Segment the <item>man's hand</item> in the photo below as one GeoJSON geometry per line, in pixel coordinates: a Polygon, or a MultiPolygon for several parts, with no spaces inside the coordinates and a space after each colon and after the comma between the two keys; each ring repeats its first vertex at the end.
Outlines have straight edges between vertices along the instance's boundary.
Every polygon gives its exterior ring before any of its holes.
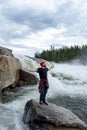
{"type": "Polygon", "coordinates": [[[48,69],[50,70],[55,67],[53,66],[55,65],[50,65],[52,66],[48,69]]]}
{"type": "Polygon", "coordinates": [[[52,65],[51,68],[54,68],[54,65],[52,65]]]}

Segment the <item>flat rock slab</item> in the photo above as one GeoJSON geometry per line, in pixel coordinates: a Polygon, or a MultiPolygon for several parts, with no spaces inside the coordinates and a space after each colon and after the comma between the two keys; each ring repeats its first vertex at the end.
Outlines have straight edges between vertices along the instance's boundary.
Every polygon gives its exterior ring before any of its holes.
{"type": "Polygon", "coordinates": [[[81,120],[71,111],[63,107],[55,105],[56,104],[49,103],[49,105],[45,105],[45,104],[40,105],[40,104],[33,100],[31,100],[26,103],[24,112],[23,119],[24,123],[30,125],[32,128],[32,130],[59,130],[87,130],[87,125],[81,120]]]}

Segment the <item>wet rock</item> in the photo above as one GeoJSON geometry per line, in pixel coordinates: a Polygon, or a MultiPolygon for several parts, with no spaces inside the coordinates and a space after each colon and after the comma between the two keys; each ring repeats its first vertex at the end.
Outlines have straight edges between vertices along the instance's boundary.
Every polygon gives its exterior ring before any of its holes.
{"type": "Polygon", "coordinates": [[[49,105],[45,105],[45,104],[40,105],[40,104],[33,100],[31,100],[26,103],[23,117],[23,122],[29,126],[30,126],[32,130],[85,130],[87,129],[87,125],[81,120],[73,113],[69,110],[63,107],[54,105],[54,104],[49,103],[49,105]]]}
{"type": "MultiPolygon", "coordinates": [[[[8,96],[8,95],[3,92],[5,92],[9,89],[10,90],[15,89],[13,88],[27,85],[33,85],[37,84],[38,80],[37,80],[36,76],[35,76],[32,74],[26,72],[22,70],[22,66],[20,61],[16,58],[13,56],[12,51],[12,50],[2,47],[0,47],[0,102],[4,102],[9,101],[8,96]]],[[[9,91],[10,93],[12,92],[10,91],[9,91]]]]}
{"type": "Polygon", "coordinates": [[[0,104],[2,101],[2,95],[0,90],[0,104]]]}
{"type": "Polygon", "coordinates": [[[32,74],[26,72],[22,70],[21,63],[17,58],[13,57],[12,50],[8,49],[9,48],[0,47],[0,90],[4,88],[9,87],[9,86],[13,88],[16,87],[26,85],[33,85],[37,84],[38,81],[37,80],[36,76],[35,76],[32,74]]]}
{"type": "Polygon", "coordinates": [[[38,81],[38,80],[35,75],[32,74],[22,70],[20,70],[19,73],[20,77],[19,78],[20,81],[23,81],[19,83],[22,83],[23,82],[27,84],[28,85],[36,85],[38,81]]]}

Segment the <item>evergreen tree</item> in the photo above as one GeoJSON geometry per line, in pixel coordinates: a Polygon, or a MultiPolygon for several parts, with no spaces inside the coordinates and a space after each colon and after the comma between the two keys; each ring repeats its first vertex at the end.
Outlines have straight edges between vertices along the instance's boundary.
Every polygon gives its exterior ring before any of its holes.
{"type": "Polygon", "coordinates": [[[42,58],[49,61],[59,62],[62,61],[63,62],[78,58],[84,55],[86,55],[87,57],[87,45],[82,45],[84,46],[80,47],[77,45],[69,47],[71,48],[65,47],[58,49],[56,48],[55,50],[54,46],[51,45],[50,49],[48,50],[44,50],[43,52],[39,53],[35,53],[35,57],[38,58],[42,58]]]}

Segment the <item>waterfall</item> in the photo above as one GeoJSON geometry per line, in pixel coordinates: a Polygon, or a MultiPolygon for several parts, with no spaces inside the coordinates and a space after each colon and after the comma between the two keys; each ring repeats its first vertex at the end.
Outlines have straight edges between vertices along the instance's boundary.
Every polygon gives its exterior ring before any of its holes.
{"type": "MultiPolygon", "coordinates": [[[[83,108],[83,113],[81,112],[83,115],[82,117],[86,122],[85,114],[87,114],[86,109],[85,110],[84,108],[86,108],[87,100],[87,66],[82,65],[78,64],[78,65],[66,63],[50,63],[51,62],[46,61],[47,67],[49,67],[53,64],[54,66],[55,67],[48,72],[49,88],[47,96],[48,100],[57,104],[57,102],[59,106],[60,104],[70,108],[73,110],[74,110],[74,105],[77,106],[77,111],[75,107],[75,111],[78,114],[81,110],[79,104],[84,107],[83,108]],[[78,110],[77,112],[78,108],[79,108],[79,112],[78,110]],[[78,104],[78,106],[76,105],[78,104]]],[[[4,104],[0,104],[0,129],[3,130],[28,130],[27,126],[23,124],[22,119],[23,114],[24,110],[24,105],[25,107],[26,102],[32,98],[38,101],[39,98],[38,85],[39,84],[32,86],[22,86],[22,87],[18,89],[18,93],[20,93],[20,95],[14,100],[10,102],[4,104]]],[[[37,69],[39,66],[40,68],[39,63],[42,59],[37,59],[25,56],[19,55],[15,55],[15,57],[19,59],[23,68],[29,67],[27,68],[32,69],[37,69]]],[[[39,78],[38,73],[33,73],[33,74],[39,78]]],[[[14,94],[13,92],[12,94],[14,94]]]]}

